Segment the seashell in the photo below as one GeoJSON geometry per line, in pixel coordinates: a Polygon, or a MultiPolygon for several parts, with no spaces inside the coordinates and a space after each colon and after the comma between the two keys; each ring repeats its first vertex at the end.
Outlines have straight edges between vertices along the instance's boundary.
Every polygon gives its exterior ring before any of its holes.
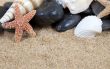
{"type": "Polygon", "coordinates": [[[34,9],[35,9],[40,6],[43,2],[45,0],[15,0],[11,6],[0,20],[1,23],[4,23],[13,19],[14,17],[14,15],[13,15],[15,11],[14,9],[15,5],[15,3],[18,3],[20,10],[21,14],[23,15],[33,10],[34,9]]]}
{"type": "Polygon", "coordinates": [[[98,33],[101,33],[102,31],[102,23],[101,19],[95,16],[88,16],[83,19],[82,20],[77,26],[78,27],[76,27],[74,32],[75,36],[80,37],[87,38],[90,37],[88,38],[96,37],[94,36],[98,33]]]}
{"type": "Polygon", "coordinates": [[[72,14],[76,14],[84,11],[89,8],[89,6],[93,0],[55,0],[65,8],[67,7],[70,11],[72,14]]]}

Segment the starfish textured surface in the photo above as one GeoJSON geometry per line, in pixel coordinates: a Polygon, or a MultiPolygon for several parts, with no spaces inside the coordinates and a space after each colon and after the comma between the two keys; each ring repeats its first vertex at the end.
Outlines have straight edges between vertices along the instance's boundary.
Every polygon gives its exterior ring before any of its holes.
{"type": "Polygon", "coordinates": [[[20,42],[20,41],[22,37],[23,31],[25,31],[32,36],[36,36],[36,34],[31,26],[28,22],[32,19],[36,12],[35,10],[32,11],[23,16],[20,12],[20,10],[18,6],[18,4],[16,4],[15,9],[15,14],[14,12],[15,18],[15,20],[11,22],[8,22],[3,24],[3,28],[8,29],[15,29],[15,40],[16,42],[20,42]]]}
{"type": "Polygon", "coordinates": [[[102,12],[99,13],[99,15],[96,15],[100,18],[101,18],[110,14],[110,1],[108,0],[96,0],[101,3],[105,8],[102,12]]]}

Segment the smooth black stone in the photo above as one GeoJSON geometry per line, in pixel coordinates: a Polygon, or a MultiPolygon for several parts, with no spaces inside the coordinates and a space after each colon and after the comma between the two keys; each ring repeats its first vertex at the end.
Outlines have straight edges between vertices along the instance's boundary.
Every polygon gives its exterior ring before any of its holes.
{"type": "Polygon", "coordinates": [[[88,9],[80,13],[79,13],[82,19],[83,18],[87,16],[94,15],[93,11],[92,10],[91,5],[88,9]]]}
{"type": "Polygon", "coordinates": [[[2,26],[2,23],[0,23],[0,32],[1,34],[4,30],[2,26]]]}
{"type": "Polygon", "coordinates": [[[59,4],[54,1],[50,1],[52,2],[47,2],[47,3],[42,5],[42,6],[37,9],[37,12],[33,20],[33,22],[39,25],[45,25],[43,26],[47,25],[50,25],[61,19],[62,19],[63,15],[64,15],[63,8],[63,7],[59,5],[59,4]]]}
{"type": "MultiPolygon", "coordinates": [[[[0,8],[0,18],[2,18],[2,17],[6,12],[6,11],[1,5],[0,8]]],[[[0,23],[0,32],[1,34],[4,30],[1,24],[3,23],[0,23]]]]}
{"type": "Polygon", "coordinates": [[[84,14],[89,15],[93,15],[93,12],[90,6],[88,9],[81,13],[84,14]]]}
{"type": "Polygon", "coordinates": [[[70,12],[70,10],[68,8],[64,8],[64,12],[65,14],[69,14],[70,12]]]}
{"type": "Polygon", "coordinates": [[[61,32],[63,32],[73,28],[80,22],[81,18],[81,16],[80,15],[76,15],[68,14],[69,15],[65,15],[64,19],[57,24],[55,26],[56,31],[61,32]]]}
{"type": "Polygon", "coordinates": [[[4,7],[0,6],[0,18],[6,13],[6,9],[5,11],[4,7]]]}
{"type": "Polygon", "coordinates": [[[105,7],[103,5],[96,1],[94,1],[91,5],[92,10],[95,15],[98,15],[105,7]]]}
{"type": "Polygon", "coordinates": [[[110,20],[101,20],[103,21],[102,30],[105,31],[106,31],[110,30],[110,20]]]}
{"type": "Polygon", "coordinates": [[[9,9],[13,2],[6,2],[4,5],[4,9],[7,10],[9,9]]]}

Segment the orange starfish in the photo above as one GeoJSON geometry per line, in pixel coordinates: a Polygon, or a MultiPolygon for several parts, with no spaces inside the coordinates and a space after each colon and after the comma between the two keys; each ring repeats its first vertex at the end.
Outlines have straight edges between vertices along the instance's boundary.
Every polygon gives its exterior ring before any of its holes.
{"type": "Polygon", "coordinates": [[[32,18],[35,14],[37,12],[34,10],[32,11],[23,16],[20,12],[20,10],[18,6],[18,4],[16,4],[15,9],[15,14],[14,12],[15,18],[15,20],[11,22],[4,23],[2,26],[4,27],[2,28],[9,29],[15,29],[15,40],[16,42],[20,42],[20,41],[22,37],[23,31],[25,31],[31,35],[32,36],[36,36],[36,34],[30,24],[28,23],[32,18]]]}

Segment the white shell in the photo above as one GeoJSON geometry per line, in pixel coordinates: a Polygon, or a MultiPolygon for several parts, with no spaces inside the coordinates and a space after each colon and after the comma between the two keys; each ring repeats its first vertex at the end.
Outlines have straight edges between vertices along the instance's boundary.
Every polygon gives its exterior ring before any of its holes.
{"type": "MultiPolygon", "coordinates": [[[[23,15],[35,9],[40,6],[43,2],[45,0],[16,0],[16,2],[19,2],[19,6],[21,14],[23,15]]],[[[4,15],[0,20],[1,23],[4,23],[9,21],[14,18],[14,14],[15,10],[14,8],[15,6],[15,2],[14,2],[4,15]]]]}
{"type": "Polygon", "coordinates": [[[97,33],[101,33],[102,31],[102,24],[103,24],[101,20],[102,19],[97,18],[99,17],[93,16],[88,16],[83,19],[82,20],[77,26],[74,31],[75,36],[83,38],[81,37],[86,38],[90,37],[89,38],[95,37],[97,33]]]}
{"type": "Polygon", "coordinates": [[[76,14],[86,10],[86,8],[87,10],[89,6],[93,0],[56,0],[59,4],[63,4],[62,5],[65,9],[67,7],[70,11],[72,14],[76,14]]]}

